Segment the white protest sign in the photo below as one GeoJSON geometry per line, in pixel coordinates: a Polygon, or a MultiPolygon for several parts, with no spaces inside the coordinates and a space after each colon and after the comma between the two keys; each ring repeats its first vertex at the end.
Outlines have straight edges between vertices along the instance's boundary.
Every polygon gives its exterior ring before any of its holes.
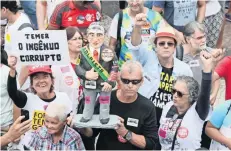
{"type": "Polygon", "coordinates": [[[11,44],[18,57],[18,59],[22,65],[62,65],[69,64],[70,62],[68,47],[66,35],[66,31],[64,30],[36,30],[38,31],[27,32],[19,31],[12,33],[11,34],[11,44]]]}

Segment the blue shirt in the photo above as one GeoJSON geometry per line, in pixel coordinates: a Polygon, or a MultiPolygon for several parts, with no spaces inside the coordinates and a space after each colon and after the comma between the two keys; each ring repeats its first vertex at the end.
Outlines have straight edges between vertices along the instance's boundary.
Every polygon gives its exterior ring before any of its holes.
{"type": "Polygon", "coordinates": [[[231,100],[230,100],[228,101],[227,101],[221,104],[215,108],[210,119],[211,124],[215,127],[219,129],[222,126],[226,127],[230,127],[230,131],[231,129],[231,110],[228,111],[228,107],[229,108],[231,104],[231,100]]]}
{"type": "Polygon", "coordinates": [[[185,25],[190,22],[196,20],[196,16],[197,2],[196,0],[176,0],[172,1],[166,0],[159,1],[155,0],[154,2],[153,0],[153,6],[161,8],[164,10],[164,19],[172,26],[176,29],[182,32],[185,25]]]}
{"type": "MultiPolygon", "coordinates": [[[[132,53],[132,56],[134,56],[134,60],[135,60],[141,63],[143,67],[144,72],[143,70],[144,81],[140,88],[139,89],[139,93],[147,98],[149,98],[158,90],[161,79],[162,66],[159,62],[159,60],[154,50],[154,49],[149,50],[144,44],[142,44],[138,46],[132,46],[131,42],[129,47],[132,53]]],[[[178,76],[183,75],[192,77],[194,75],[193,74],[189,66],[185,63],[174,57],[174,64],[173,68],[172,75],[174,78],[174,79],[178,76]]]]}

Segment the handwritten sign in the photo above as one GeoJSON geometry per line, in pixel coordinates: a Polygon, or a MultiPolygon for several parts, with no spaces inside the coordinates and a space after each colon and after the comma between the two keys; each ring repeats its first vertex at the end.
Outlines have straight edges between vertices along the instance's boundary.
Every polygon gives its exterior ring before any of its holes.
{"type": "Polygon", "coordinates": [[[70,63],[69,53],[68,48],[67,42],[66,33],[65,31],[51,31],[45,30],[47,31],[40,31],[24,32],[20,31],[12,33],[11,34],[11,44],[13,49],[14,47],[14,54],[17,54],[18,58],[23,65],[62,65],[70,63]]]}
{"type": "Polygon", "coordinates": [[[45,111],[41,111],[35,110],[33,115],[32,124],[32,129],[35,130],[36,130],[40,127],[44,125],[44,123],[45,111]]]}

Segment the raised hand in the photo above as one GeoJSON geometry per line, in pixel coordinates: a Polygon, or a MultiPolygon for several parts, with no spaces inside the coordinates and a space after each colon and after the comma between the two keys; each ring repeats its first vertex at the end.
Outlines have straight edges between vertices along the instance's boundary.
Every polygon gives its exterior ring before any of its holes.
{"type": "Polygon", "coordinates": [[[16,56],[11,55],[9,56],[8,57],[8,63],[9,67],[13,70],[16,70],[17,58],[16,56]]]}
{"type": "Polygon", "coordinates": [[[222,59],[223,59],[226,53],[226,49],[224,48],[222,49],[214,49],[211,53],[214,59],[215,63],[217,63],[222,59]]]}
{"type": "Polygon", "coordinates": [[[136,26],[140,27],[146,25],[147,23],[147,15],[143,13],[140,13],[136,15],[135,18],[135,26],[136,26]]]}
{"type": "Polygon", "coordinates": [[[201,60],[203,64],[203,71],[206,72],[211,72],[214,67],[214,60],[211,54],[205,51],[201,51],[200,56],[201,60]]]}

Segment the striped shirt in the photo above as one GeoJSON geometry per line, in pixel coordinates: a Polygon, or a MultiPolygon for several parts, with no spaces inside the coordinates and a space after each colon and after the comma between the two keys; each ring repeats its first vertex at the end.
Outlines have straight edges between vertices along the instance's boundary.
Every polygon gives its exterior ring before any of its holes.
{"type": "Polygon", "coordinates": [[[40,129],[36,131],[32,132],[31,138],[27,146],[29,148],[35,150],[85,150],[85,148],[80,135],[74,130],[71,128],[67,126],[64,127],[63,134],[60,141],[58,143],[54,143],[53,140],[52,135],[49,134],[45,125],[40,129]]]}

